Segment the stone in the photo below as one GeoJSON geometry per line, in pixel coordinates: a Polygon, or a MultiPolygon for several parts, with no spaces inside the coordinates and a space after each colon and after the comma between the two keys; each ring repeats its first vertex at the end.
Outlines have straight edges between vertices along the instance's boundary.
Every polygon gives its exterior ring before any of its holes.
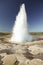
{"type": "Polygon", "coordinates": [[[33,45],[28,48],[28,49],[32,51],[30,52],[34,55],[41,53],[43,53],[43,48],[39,47],[37,46],[39,45],[33,45]]]}
{"type": "Polygon", "coordinates": [[[4,65],[14,65],[14,64],[17,60],[16,56],[13,54],[5,56],[2,60],[4,65]]]}
{"type": "Polygon", "coordinates": [[[43,65],[43,60],[39,59],[34,59],[30,61],[29,64],[30,65],[43,65]]]}

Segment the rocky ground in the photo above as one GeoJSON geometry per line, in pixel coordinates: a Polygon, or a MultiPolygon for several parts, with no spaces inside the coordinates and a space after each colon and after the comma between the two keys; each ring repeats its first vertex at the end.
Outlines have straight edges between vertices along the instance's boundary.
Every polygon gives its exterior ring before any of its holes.
{"type": "Polygon", "coordinates": [[[43,65],[43,40],[42,40],[31,42],[26,43],[22,44],[17,44],[8,42],[8,38],[2,38],[4,37],[0,38],[0,65],[43,65]]]}

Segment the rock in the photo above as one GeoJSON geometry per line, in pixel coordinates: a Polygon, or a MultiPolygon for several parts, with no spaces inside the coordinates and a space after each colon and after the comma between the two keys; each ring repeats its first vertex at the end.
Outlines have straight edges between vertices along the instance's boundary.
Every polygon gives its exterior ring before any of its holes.
{"type": "Polygon", "coordinates": [[[25,65],[29,64],[30,60],[31,59],[27,59],[26,56],[25,58],[23,54],[16,54],[17,59],[19,62],[19,64],[17,65],[25,65]]]}
{"type": "Polygon", "coordinates": [[[21,62],[17,65],[29,65],[30,60],[27,59],[26,61],[22,62],[21,62]]]}
{"type": "Polygon", "coordinates": [[[42,59],[43,61],[43,53],[40,53],[36,55],[33,57],[40,59],[42,59]]]}
{"type": "Polygon", "coordinates": [[[16,61],[14,64],[14,65],[18,65],[19,63],[19,61],[16,61]]]}
{"type": "Polygon", "coordinates": [[[28,59],[32,60],[34,58],[33,54],[29,53],[31,52],[27,52],[22,54],[28,59]]]}
{"type": "Polygon", "coordinates": [[[17,65],[29,65],[30,60],[25,60],[27,61],[21,62],[17,65]]]}
{"type": "Polygon", "coordinates": [[[12,52],[11,49],[2,49],[4,50],[0,50],[0,53],[12,54],[13,54],[13,50],[12,52]]]}
{"type": "Polygon", "coordinates": [[[25,51],[26,45],[25,47],[20,45],[16,45],[15,47],[13,44],[12,51],[15,51],[15,53],[22,53],[20,54],[27,52],[25,51]]]}
{"type": "Polygon", "coordinates": [[[26,65],[28,64],[22,63],[17,64],[20,65],[26,65]]]}
{"type": "Polygon", "coordinates": [[[0,50],[7,49],[7,46],[6,46],[2,44],[0,44],[0,50]]]}
{"type": "Polygon", "coordinates": [[[30,65],[43,65],[43,61],[40,59],[34,59],[30,61],[29,64],[30,65]]]}
{"type": "Polygon", "coordinates": [[[43,53],[43,48],[39,47],[37,46],[39,45],[33,45],[31,46],[27,49],[31,50],[31,53],[35,55],[41,53],[43,53]]]}
{"type": "Polygon", "coordinates": [[[6,56],[8,54],[4,53],[1,53],[0,55],[2,58],[6,56]]]}
{"type": "Polygon", "coordinates": [[[16,54],[16,56],[19,62],[25,62],[26,60],[26,59],[23,54],[16,54]]]}
{"type": "MultiPolygon", "coordinates": [[[[33,45],[29,46],[24,44],[24,46],[21,44],[17,44],[11,43],[13,44],[7,43],[3,44],[5,43],[0,43],[0,65],[4,65],[2,64],[7,65],[43,65],[43,45],[42,44],[38,45],[34,44],[36,45],[33,45]]],[[[29,41],[29,43],[30,43],[30,42],[29,41]]]]}
{"type": "Polygon", "coordinates": [[[1,44],[1,39],[0,42],[1,44]]]}
{"type": "Polygon", "coordinates": [[[10,38],[4,38],[3,42],[6,43],[8,43],[9,39],[10,38]]]}
{"type": "Polygon", "coordinates": [[[0,57],[0,65],[4,64],[3,63],[1,60],[2,58],[1,54],[0,57]]]}
{"type": "Polygon", "coordinates": [[[14,65],[14,64],[17,60],[16,56],[13,54],[5,56],[2,60],[4,65],[14,65]]]}

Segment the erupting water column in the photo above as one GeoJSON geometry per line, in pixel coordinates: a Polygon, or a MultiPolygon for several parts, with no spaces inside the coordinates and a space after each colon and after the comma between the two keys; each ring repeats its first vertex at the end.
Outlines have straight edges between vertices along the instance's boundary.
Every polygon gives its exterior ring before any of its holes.
{"type": "Polygon", "coordinates": [[[20,10],[17,16],[16,17],[15,25],[14,25],[12,33],[12,36],[10,40],[11,42],[16,43],[26,42],[31,41],[32,38],[29,34],[27,22],[27,17],[26,13],[25,6],[23,3],[22,6],[21,5],[20,10]]]}

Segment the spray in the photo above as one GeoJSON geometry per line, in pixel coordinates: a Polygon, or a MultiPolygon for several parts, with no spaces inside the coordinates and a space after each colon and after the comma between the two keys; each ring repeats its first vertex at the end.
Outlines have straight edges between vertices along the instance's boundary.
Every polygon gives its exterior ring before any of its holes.
{"type": "Polygon", "coordinates": [[[23,3],[20,8],[20,10],[17,16],[16,17],[15,23],[13,28],[12,35],[10,41],[14,43],[16,42],[17,43],[27,42],[32,40],[32,38],[29,34],[27,22],[27,17],[26,13],[25,6],[23,3]]]}

